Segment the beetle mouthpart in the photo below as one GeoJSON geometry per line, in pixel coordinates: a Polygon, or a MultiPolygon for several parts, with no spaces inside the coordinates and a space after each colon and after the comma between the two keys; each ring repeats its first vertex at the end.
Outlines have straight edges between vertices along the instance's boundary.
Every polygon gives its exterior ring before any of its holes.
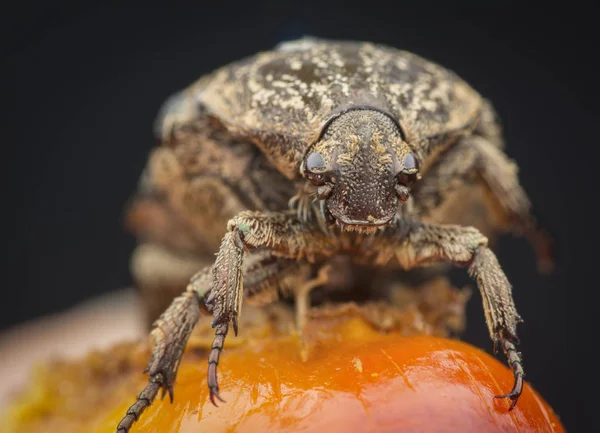
{"type": "Polygon", "coordinates": [[[392,222],[393,216],[392,218],[378,219],[370,219],[366,221],[352,220],[348,220],[338,219],[339,222],[345,225],[360,226],[370,227],[377,226],[381,226],[388,225],[392,222]]]}
{"type": "Polygon", "coordinates": [[[378,230],[383,229],[393,223],[394,218],[393,217],[389,219],[383,219],[377,220],[373,219],[369,221],[346,221],[339,219],[335,219],[336,225],[343,231],[351,232],[353,231],[360,232],[368,234],[374,233],[378,230]]]}

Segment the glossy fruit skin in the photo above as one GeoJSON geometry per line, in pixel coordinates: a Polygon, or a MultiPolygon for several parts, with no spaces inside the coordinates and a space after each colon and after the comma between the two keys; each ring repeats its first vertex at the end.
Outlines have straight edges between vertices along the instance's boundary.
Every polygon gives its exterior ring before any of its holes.
{"type": "MultiPolygon", "coordinates": [[[[204,385],[205,365],[190,361],[199,356],[185,356],[178,375],[176,397],[172,405],[168,399],[155,402],[131,431],[141,433],[250,432],[401,432],[405,433],[450,432],[565,432],[559,420],[547,403],[527,384],[518,405],[509,413],[507,400],[493,398],[512,385],[512,372],[491,356],[468,344],[456,340],[424,335],[405,337],[396,334],[380,335],[360,321],[350,320],[330,335],[321,335],[312,347],[308,360],[302,362],[298,353],[298,341],[294,337],[258,339],[225,352],[222,367],[223,396],[227,402],[216,408],[209,402],[208,390],[204,385]],[[331,339],[340,340],[345,344],[331,344],[331,339]]],[[[117,418],[129,401],[113,413],[117,418]]]]}

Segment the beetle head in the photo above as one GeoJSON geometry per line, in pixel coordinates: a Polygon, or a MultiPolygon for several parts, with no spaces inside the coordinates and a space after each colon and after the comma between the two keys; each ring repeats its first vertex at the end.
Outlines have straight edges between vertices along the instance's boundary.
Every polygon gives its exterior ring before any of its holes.
{"type": "Polygon", "coordinates": [[[373,109],[357,109],[343,113],[331,121],[319,140],[308,151],[301,167],[302,173],[316,188],[316,195],[319,200],[324,200],[327,216],[344,229],[371,232],[377,228],[391,223],[399,210],[399,204],[408,199],[410,184],[417,178],[418,168],[416,158],[403,138],[399,126],[387,115],[373,109]]]}

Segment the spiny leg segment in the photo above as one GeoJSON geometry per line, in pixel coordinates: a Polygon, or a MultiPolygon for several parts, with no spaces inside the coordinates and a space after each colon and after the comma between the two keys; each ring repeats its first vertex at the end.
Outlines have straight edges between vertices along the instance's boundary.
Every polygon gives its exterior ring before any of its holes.
{"type": "Polygon", "coordinates": [[[240,314],[243,298],[242,269],[246,266],[245,257],[245,250],[265,249],[277,253],[281,257],[297,260],[303,255],[310,258],[313,254],[330,252],[332,246],[327,244],[325,235],[317,225],[310,225],[298,219],[296,211],[276,213],[264,213],[245,211],[228,222],[228,231],[224,237],[213,268],[213,287],[205,302],[214,315],[212,325],[215,329],[215,336],[209,358],[208,383],[210,391],[210,399],[216,406],[216,400],[225,402],[219,394],[219,387],[217,377],[217,370],[220,354],[231,323],[235,336],[238,331],[238,318],[240,314]]]}
{"type": "Polygon", "coordinates": [[[523,321],[516,310],[511,293],[511,287],[494,254],[486,247],[480,246],[476,250],[469,268],[470,275],[475,278],[481,291],[489,331],[494,343],[494,350],[496,354],[499,345],[506,357],[514,375],[514,382],[512,390],[507,394],[496,396],[496,398],[509,398],[511,402],[510,409],[514,408],[523,389],[524,371],[521,356],[515,348],[519,341],[515,331],[517,323],[523,321]]]}

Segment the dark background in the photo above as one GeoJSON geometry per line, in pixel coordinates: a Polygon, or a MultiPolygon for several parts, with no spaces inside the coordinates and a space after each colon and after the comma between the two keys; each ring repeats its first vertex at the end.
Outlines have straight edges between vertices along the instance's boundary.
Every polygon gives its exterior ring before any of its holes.
{"type": "MultiPolygon", "coordinates": [[[[598,187],[598,69],[595,64],[598,49],[594,44],[598,11],[590,5],[570,2],[564,7],[503,2],[458,5],[454,2],[397,2],[386,4],[366,0],[361,3],[251,2],[240,8],[231,3],[200,7],[189,1],[169,8],[94,7],[90,4],[27,6],[16,12],[3,11],[2,64],[2,212],[4,217],[0,329],[44,314],[59,311],[89,297],[132,284],[127,262],[135,240],[122,230],[122,207],[134,188],[153,140],[151,124],[164,98],[217,66],[270,47],[282,40],[311,35],[334,38],[369,40],[411,50],[454,70],[494,103],[504,122],[509,155],[519,161],[521,179],[541,219],[556,237],[558,266],[549,278],[536,274],[533,254],[525,240],[507,237],[495,249],[514,287],[515,300],[525,322],[519,327],[527,377],[558,412],[569,431],[586,431],[592,420],[591,402],[584,392],[596,377],[586,364],[592,350],[597,279],[594,267],[595,214],[591,211],[598,187]]],[[[478,293],[470,303],[469,328],[464,339],[491,351],[478,293]]]]}

